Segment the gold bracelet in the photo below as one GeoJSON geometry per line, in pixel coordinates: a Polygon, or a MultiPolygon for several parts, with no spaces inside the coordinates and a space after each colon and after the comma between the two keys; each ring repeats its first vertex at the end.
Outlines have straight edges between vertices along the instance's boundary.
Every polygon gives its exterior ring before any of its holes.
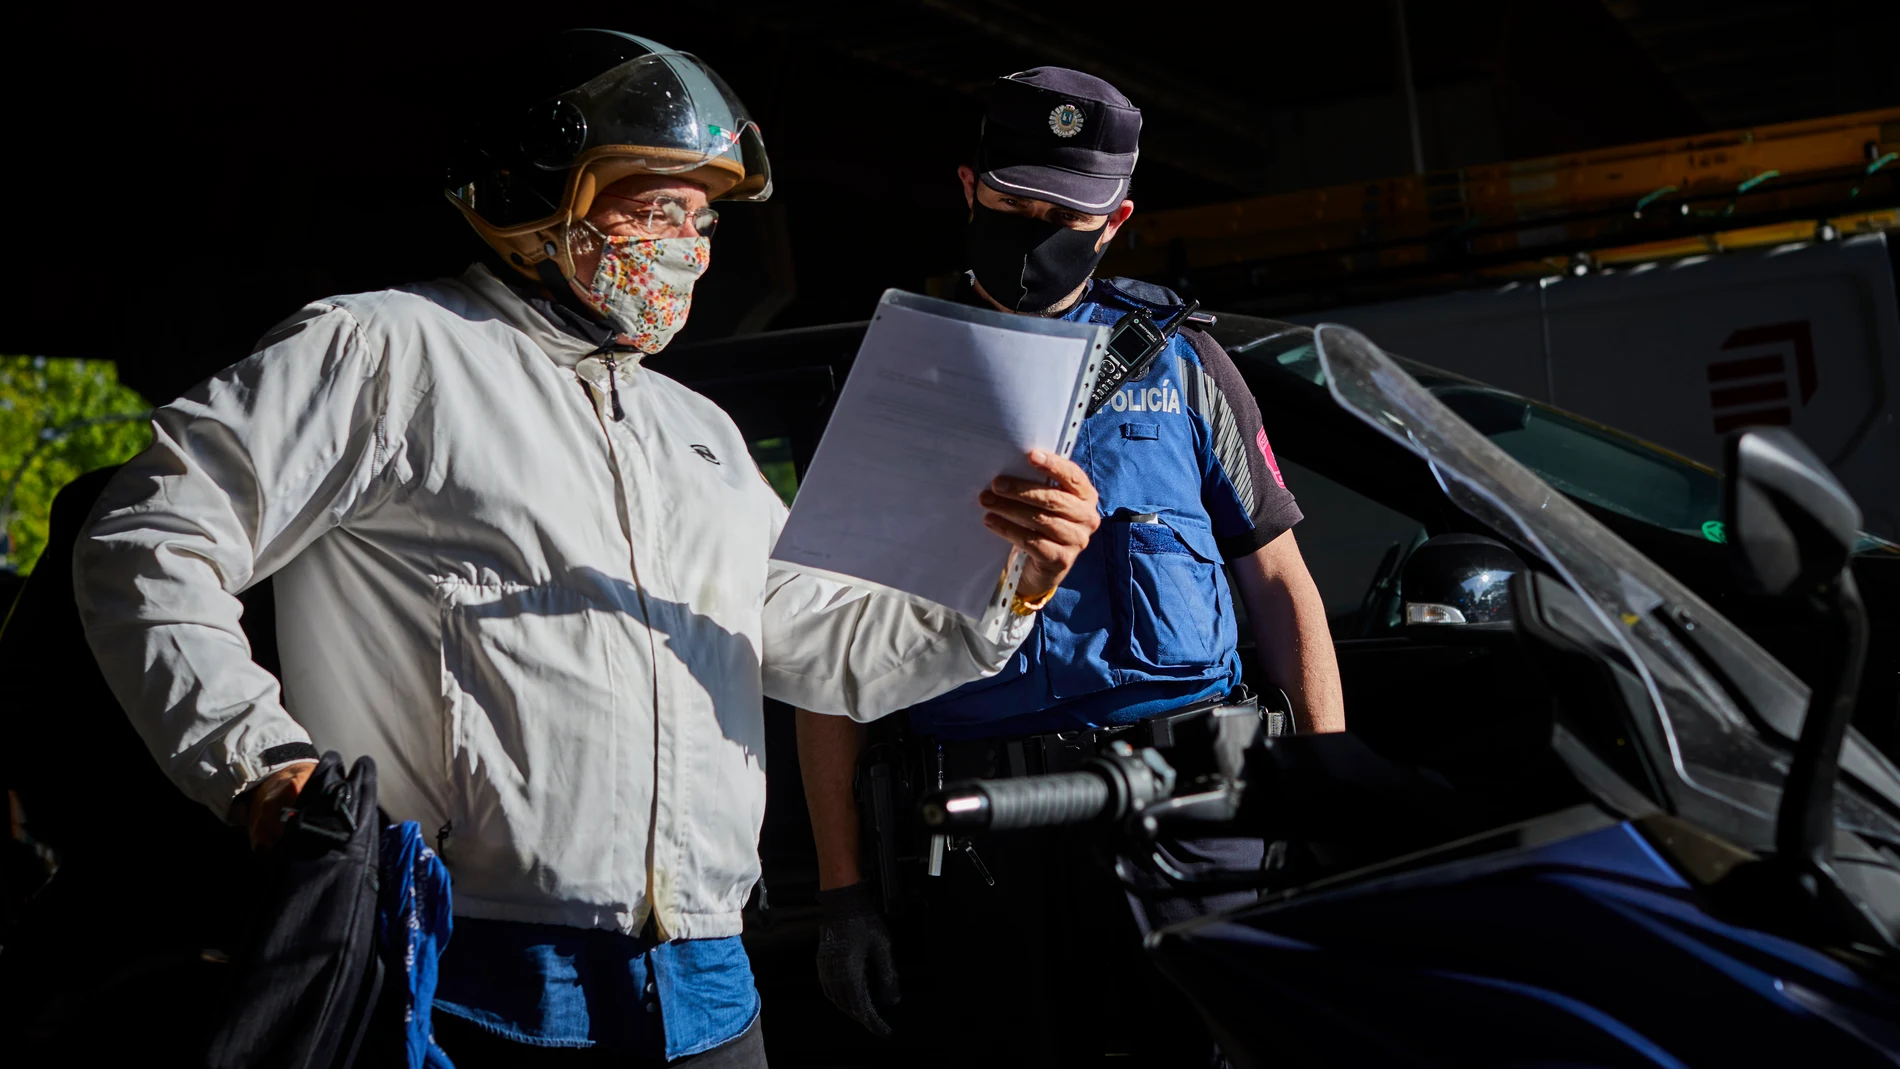
{"type": "Polygon", "coordinates": [[[1032,615],[1045,607],[1053,597],[1059,587],[1053,587],[1047,591],[1033,598],[1027,599],[1018,594],[1012,597],[1011,608],[1012,613],[1017,616],[1027,616],[1032,615]]]}

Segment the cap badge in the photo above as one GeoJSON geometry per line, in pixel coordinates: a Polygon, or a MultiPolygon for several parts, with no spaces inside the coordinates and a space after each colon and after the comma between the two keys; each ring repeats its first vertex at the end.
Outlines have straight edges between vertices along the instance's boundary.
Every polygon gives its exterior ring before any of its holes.
{"type": "Polygon", "coordinates": [[[1081,129],[1084,123],[1085,116],[1080,108],[1072,104],[1062,104],[1055,108],[1049,115],[1048,123],[1051,130],[1058,137],[1067,138],[1075,136],[1081,129]]]}

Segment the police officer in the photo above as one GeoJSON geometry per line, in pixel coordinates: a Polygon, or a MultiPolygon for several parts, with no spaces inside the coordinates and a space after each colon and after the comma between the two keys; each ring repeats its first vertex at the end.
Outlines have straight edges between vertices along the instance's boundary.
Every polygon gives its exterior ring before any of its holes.
{"type": "MultiPolygon", "coordinates": [[[[1045,66],[999,79],[989,93],[976,164],[958,169],[968,207],[965,302],[1021,314],[1111,325],[1139,311],[1177,331],[1151,366],[1123,384],[1087,419],[1073,455],[1100,492],[1101,531],[1045,609],[1031,638],[1003,672],[910,709],[909,728],[951,777],[1055,771],[1048,755],[1136,730],[1144,722],[1227,699],[1242,685],[1233,594],[1221,565],[1230,566],[1270,684],[1286,690],[1299,731],[1344,730],[1340,684],[1323,605],[1291,531],[1302,515],[1279,472],[1255,403],[1228,355],[1184,318],[1181,299],[1164,288],[1124,279],[1093,279],[1094,268],[1135,207],[1129,197],[1142,115],[1113,85],[1078,71],[1045,66]]],[[[997,839],[944,861],[912,949],[910,1003],[958,1007],[956,1024],[933,1029],[926,1050],[969,1044],[956,1058],[1014,1051],[1035,1063],[1127,1047],[1126,1022],[1157,1019],[1150,995],[1132,996],[1138,972],[1126,908],[1068,837],[997,839]]],[[[860,872],[852,778],[864,735],[851,721],[800,714],[800,752],[821,863],[821,982],[834,1002],[874,1032],[885,1035],[899,990],[890,941],[860,872]]],[[[1263,843],[1173,843],[1177,862],[1258,868],[1263,843]]],[[[1034,503],[1000,507],[993,520],[1033,532],[1042,519],[1034,503]]],[[[1183,918],[1209,905],[1201,901],[1135,917],[1142,928],[1183,918]]],[[[998,492],[1020,494],[1023,489],[999,479],[998,492]]]]}

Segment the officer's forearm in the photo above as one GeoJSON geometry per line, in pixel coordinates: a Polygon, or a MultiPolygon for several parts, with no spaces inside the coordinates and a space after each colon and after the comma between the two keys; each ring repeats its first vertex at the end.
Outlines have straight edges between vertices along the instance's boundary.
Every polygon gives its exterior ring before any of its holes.
{"type": "Polygon", "coordinates": [[[1299,729],[1304,732],[1344,731],[1346,727],[1342,689],[1324,603],[1289,531],[1248,557],[1233,561],[1234,574],[1253,630],[1260,662],[1272,682],[1287,691],[1299,729]]]}
{"type": "Polygon", "coordinates": [[[864,726],[847,717],[819,714],[800,709],[796,715],[799,761],[817,852],[820,890],[828,890],[861,882],[859,855],[859,820],[852,789],[858,758],[864,743],[864,726]]]}

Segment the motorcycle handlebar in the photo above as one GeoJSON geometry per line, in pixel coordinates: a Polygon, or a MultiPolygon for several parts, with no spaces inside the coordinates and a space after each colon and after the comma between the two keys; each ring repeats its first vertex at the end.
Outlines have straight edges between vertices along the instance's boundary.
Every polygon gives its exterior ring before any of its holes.
{"type": "Polygon", "coordinates": [[[1138,751],[1119,742],[1077,771],[994,780],[975,780],[953,784],[925,798],[920,811],[925,824],[935,832],[946,833],[985,829],[996,831],[1053,827],[1118,819],[1168,797],[1174,786],[1175,772],[1154,749],[1138,751]]]}
{"type": "Polygon", "coordinates": [[[995,780],[980,780],[949,787],[925,799],[922,809],[924,822],[934,830],[948,831],[985,829],[998,831],[1050,827],[1091,822],[1108,815],[1117,796],[1100,770],[1092,770],[995,780]]]}
{"type": "Polygon", "coordinates": [[[922,800],[921,819],[931,833],[950,837],[980,830],[1004,831],[1117,822],[1144,838],[1152,835],[1159,823],[1184,821],[1224,824],[1231,834],[1324,841],[1388,840],[1423,841],[1451,829],[1474,832],[1493,825],[1505,811],[1493,805],[1496,788],[1456,787],[1439,774],[1392,762],[1347,733],[1274,739],[1246,750],[1239,760],[1194,765],[1194,752],[1173,752],[1185,771],[1179,773],[1157,749],[1136,750],[1119,740],[1073,772],[953,783],[922,800]]]}

